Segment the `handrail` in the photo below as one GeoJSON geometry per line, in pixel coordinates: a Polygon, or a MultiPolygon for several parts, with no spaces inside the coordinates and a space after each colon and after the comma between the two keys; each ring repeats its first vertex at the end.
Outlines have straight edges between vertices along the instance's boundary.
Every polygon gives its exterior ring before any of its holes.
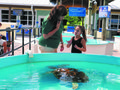
{"type": "MultiPolygon", "coordinates": [[[[31,42],[31,31],[33,28],[34,34],[34,38],[36,38],[36,28],[29,27],[25,27],[20,29],[19,28],[11,29],[8,28],[4,29],[0,29],[0,33],[1,31],[12,32],[12,41],[8,41],[8,42],[12,42],[12,50],[8,52],[1,55],[0,56],[1,57],[2,57],[12,52],[12,55],[14,55],[14,51],[20,49],[18,48],[22,48],[22,54],[24,54],[24,46],[28,44],[29,44],[29,50],[31,50],[31,43],[34,41],[35,44],[35,40],[32,40],[31,42]],[[18,29],[22,31],[22,45],[14,49],[14,30],[18,30],[18,29]],[[24,43],[24,35],[25,37],[24,33],[24,29],[29,29],[29,42],[28,43],[24,43]]],[[[38,38],[40,36],[39,31],[40,29],[38,27],[38,38]]]]}

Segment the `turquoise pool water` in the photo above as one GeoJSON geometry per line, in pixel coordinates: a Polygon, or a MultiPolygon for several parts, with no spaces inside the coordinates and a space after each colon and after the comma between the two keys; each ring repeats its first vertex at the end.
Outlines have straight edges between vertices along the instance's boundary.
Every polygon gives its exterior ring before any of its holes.
{"type": "Polygon", "coordinates": [[[64,82],[57,79],[52,73],[47,73],[54,70],[52,69],[50,69],[49,66],[65,68],[74,68],[82,71],[86,73],[86,74],[89,78],[89,82],[85,83],[79,83],[79,87],[75,90],[120,90],[120,58],[118,57],[109,56],[99,55],[79,54],[61,53],[60,53],[47,53],[43,54],[35,54],[34,53],[33,58],[29,58],[28,55],[23,55],[13,56],[2,58],[0,58],[0,90],[72,90],[72,84],[69,82],[64,82]]]}
{"type": "Polygon", "coordinates": [[[120,39],[120,36],[113,36],[115,37],[119,37],[120,39]]]}
{"type": "MultiPolygon", "coordinates": [[[[92,39],[87,39],[87,43],[85,44],[90,45],[102,45],[110,43],[114,43],[109,41],[104,41],[92,39]]],[[[74,35],[74,33],[62,33],[63,39],[64,44],[67,44],[67,41],[71,40],[72,35],[73,37],[74,35]],[[69,37],[70,35],[71,37],[69,37]],[[65,36],[67,37],[64,37],[65,36]]],[[[86,36],[92,37],[92,35],[88,35],[86,36]]],[[[39,39],[39,37],[35,39],[38,41],[39,39]]]]}
{"type": "Polygon", "coordinates": [[[75,90],[120,90],[120,66],[118,65],[104,64],[100,63],[96,63],[77,61],[73,62],[75,61],[65,62],[67,61],[61,62],[60,61],[54,62],[47,62],[45,61],[34,63],[21,64],[8,67],[0,69],[0,90],[73,90],[72,88],[72,84],[69,82],[64,82],[59,80],[51,73],[46,73],[54,70],[47,67],[49,66],[53,66],[56,67],[61,65],[65,65],[63,66],[60,67],[69,68],[75,68],[80,70],[84,72],[88,75],[89,79],[89,82],[85,83],[79,83],[79,87],[75,90]]]}
{"type": "MultiPolygon", "coordinates": [[[[74,33],[62,33],[62,36],[75,36],[74,33]]],[[[88,35],[86,36],[92,37],[92,35],[88,35]]]]}
{"type": "Polygon", "coordinates": [[[62,33],[62,36],[75,36],[74,33],[62,33]]]}
{"type": "MultiPolygon", "coordinates": [[[[108,41],[104,41],[92,39],[87,39],[87,43],[85,44],[90,45],[99,45],[108,44],[109,42],[108,41]]],[[[67,43],[67,41],[71,40],[71,37],[63,37],[63,41],[66,45],[67,43]]]]}

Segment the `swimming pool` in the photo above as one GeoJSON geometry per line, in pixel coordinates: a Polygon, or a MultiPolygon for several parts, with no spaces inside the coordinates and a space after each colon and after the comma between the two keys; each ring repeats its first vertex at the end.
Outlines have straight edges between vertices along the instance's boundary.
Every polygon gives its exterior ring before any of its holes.
{"type": "MultiPolygon", "coordinates": [[[[63,37],[71,37],[75,36],[74,33],[70,32],[68,32],[64,31],[62,34],[63,37]]],[[[90,35],[86,35],[87,38],[90,39],[94,39],[94,36],[90,35]]]]}
{"type": "Polygon", "coordinates": [[[64,82],[57,79],[56,79],[52,73],[45,73],[51,71],[53,70],[47,67],[49,66],[53,66],[55,67],[60,66],[64,68],[75,68],[80,70],[86,73],[89,78],[89,82],[85,83],[79,83],[79,87],[75,90],[120,90],[120,58],[118,57],[109,56],[99,55],[78,54],[58,53],[52,53],[46,54],[48,53],[44,54],[36,54],[32,55],[35,57],[31,58],[28,58],[28,55],[21,55],[8,57],[4,58],[0,58],[0,90],[2,89],[3,90],[72,90],[72,86],[70,82],[64,82]]]}
{"type": "MultiPolygon", "coordinates": [[[[113,43],[115,42],[110,41],[106,41],[91,39],[87,39],[86,45],[87,51],[82,53],[89,54],[93,54],[106,55],[112,55],[113,49],[113,43]]],[[[70,37],[63,37],[63,41],[65,45],[63,46],[66,47],[67,41],[68,41],[72,38],[70,37]]],[[[71,52],[71,51],[70,47],[69,49],[65,48],[67,50],[65,51],[71,52]]],[[[60,52],[60,51],[59,50],[59,52],[60,52]]]]}
{"type": "MultiPolygon", "coordinates": [[[[106,41],[91,39],[87,39],[86,48],[87,46],[87,51],[82,53],[88,54],[92,54],[107,55],[112,55],[113,53],[113,43],[115,42],[110,41],[106,41]]],[[[62,52],[60,50],[60,45],[58,48],[57,52],[59,53],[70,53],[71,51],[71,47],[69,48],[66,47],[67,43],[67,41],[68,41],[72,38],[70,37],[63,37],[64,47],[64,51],[62,52]]],[[[38,44],[39,38],[36,38],[37,45],[36,43],[35,48],[36,48],[35,51],[36,49],[35,53],[40,53],[40,52],[38,44]]]]}

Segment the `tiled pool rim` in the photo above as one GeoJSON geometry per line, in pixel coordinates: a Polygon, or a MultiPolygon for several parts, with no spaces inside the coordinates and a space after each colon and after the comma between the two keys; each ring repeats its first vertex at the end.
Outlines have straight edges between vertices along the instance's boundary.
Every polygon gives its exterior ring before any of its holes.
{"type": "Polygon", "coordinates": [[[29,56],[27,55],[19,55],[7,57],[0,58],[0,68],[4,68],[10,66],[20,64],[29,63],[40,62],[42,63],[43,61],[47,62],[47,61],[51,62],[55,61],[53,62],[64,61],[62,62],[67,61],[72,61],[76,62],[74,61],[86,62],[101,63],[116,65],[119,65],[120,67],[120,57],[108,56],[104,55],[100,55],[84,54],[79,54],[63,53],[43,53],[39,54],[33,54],[33,58],[29,58],[29,56]]]}

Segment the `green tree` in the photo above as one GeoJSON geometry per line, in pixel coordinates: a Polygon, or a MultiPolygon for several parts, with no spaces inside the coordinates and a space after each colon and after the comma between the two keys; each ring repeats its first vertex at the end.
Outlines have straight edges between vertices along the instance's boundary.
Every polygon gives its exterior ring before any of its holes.
{"type": "Polygon", "coordinates": [[[67,26],[73,26],[78,25],[82,25],[81,17],[71,16],[69,16],[69,12],[65,17],[64,19],[67,20],[67,26]]]}

